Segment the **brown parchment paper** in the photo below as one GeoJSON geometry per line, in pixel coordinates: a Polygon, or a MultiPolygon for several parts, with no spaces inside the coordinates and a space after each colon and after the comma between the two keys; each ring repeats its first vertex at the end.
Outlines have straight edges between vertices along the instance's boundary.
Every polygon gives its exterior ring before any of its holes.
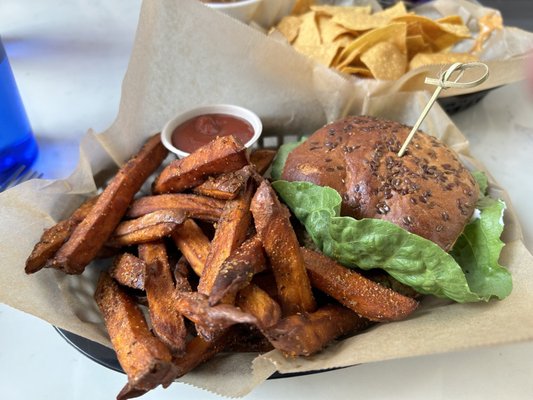
{"type": "MultiPolygon", "coordinates": [[[[30,181],[0,194],[0,250],[3,274],[0,283],[0,301],[77,334],[107,345],[109,341],[92,297],[99,269],[106,266],[106,262],[90,265],[82,276],[67,276],[57,271],[43,270],[29,277],[24,274],[24,262],[44,228],[65,217],[100,185],[131,155],[136,152],[146,138],[160,129],[176,113],[201,104],[214,103],[234,103],[253,109],[263,119],[267,135],[294,135],[309,134],[325,123],[348,113],[376,115],[412,124],[427,101],[426,92],[374,94],[353,80],[349,80],[295,53],[290,47],[266,37],[260,32],[207,8],[195,0],[147,0],[143,5],[131,61],[124,80],[119,114],[111,127],[98,135],[90,130],[81,142],[79,166],[68,179],[53,181],[30,181]]],[[[243,396],[277,370],[283,372],[318,370],[326,368],[533,339],[533,316],[530,311],[533,304],[533,258],[522,245],[519,223],[510,206],[506,213],[505,248],[500,261],[512,271],[514,283],[513,293],[503,301],[462,305],[428,299],[412,317],[405,321],[377,326],[362,334],[336,343],[313,357],[288,360],[275,351],[259,357],[253,354],[224,355],[190,373],[181,380],[226,396],[243,396]]],[[[469,153],[467,141],[439,106],[434,106],[422,128],[445,141],[456,150],[469,168],[484,169],[469,153]]],[[[491,180],[491,192],[511,204],[504,190],[491,180]]]]}

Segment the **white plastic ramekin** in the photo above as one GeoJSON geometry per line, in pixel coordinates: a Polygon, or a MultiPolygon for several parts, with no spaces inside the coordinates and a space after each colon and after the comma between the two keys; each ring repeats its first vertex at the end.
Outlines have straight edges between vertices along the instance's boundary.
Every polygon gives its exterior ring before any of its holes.
{"type": "Polygon", "coordinates": [[[245,145],[248,148],[254,145],[261,135],[262,131],[262,123],[259,117],[253,112],[245,108],[239,106],[227,104],[217,104],[198,107],[179,114],[175,117],[166,123],[161,133],[161,140],[164,146],[171,152],[175,154],[181,159],[189,155],[189,153],[175,147],[172,143],[172,134],[176,128],[185,122],[195,117],[208,114],[220,114],[232,116],[240,118],[248,122],[252,127],[254,133],[252,137],[245,145]]]}
{"type": "Polygon", "coordinates": [[[253,18],[258,7],[263,0],[243,0],[227,3],[204,3],[209,7],[215,9],[224,13],[245,23],[249,23],[253,18]]]}

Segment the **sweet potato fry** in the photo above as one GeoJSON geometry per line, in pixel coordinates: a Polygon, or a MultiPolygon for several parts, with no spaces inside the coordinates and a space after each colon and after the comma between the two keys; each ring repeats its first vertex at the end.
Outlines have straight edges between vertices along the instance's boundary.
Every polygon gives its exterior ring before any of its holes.
{"type": "Polygon", "coordinates": [[[191,286],[189,282],[190,269],[190,265],[183,255],[178,261],[174,267],[173,274],[176,286],[176,290],[179,292],[186,291],[192,291],[191,286]]]}
{"type": "Polygon", "coordinates": [[[352,311],[340,305],[327,305],[312,313],[304,313],[290,316],[283,319],[276,325],[264,331],[265,335],[269,339],[273,346],[288,356],[308,356],[317,352],[323,348],[334,339],[364,329],[370,325],[369,321],[359,316],[352,311]]]}
{"type": "Polygon", "coordinates": [[[250,284],[243,289],[239,291],[236,302],[237,306],[242,310],[254,316],[257,320],[257,326],[262,329],[267,329],[278,323],[281,317],[281,310],[279,305],[264,291],[254,284],[250,284]]]}
{"type": "Polygon", "coordinates": [[[213,307],[209,306],[207,297],[201,293],[195,292],[182,292],[178,294],[177,309],[188,319],[195,323],[195,326],[205,328],[198,332],[205,339],[209,341],[215,340],[222,332],[231,326],[240,323],[257,324],[256,318],[250,314],[244,312],[234,306],[226,304],[220,304],[213,307]]]}
{"type": "Polygon", "coordinates": [[[82,205],[72,213],[70,217],[45,230],[40,240],[35,246],[32,252],[26,261],[25,272],[29,274],[36,272],[43,268],[48,260],[53,257],[63,244],[67,241],[74,230],[87,215],[97,201],[98,196],[95,196],[82,203],[82,205]]]}
{"type": "Polygon", "coordinates": [[[146,269],[146,265],[144,261],[129,253],[123,253],[115,258],[109,273],[116,281],[122,285],[135,289],[144,290],[144,286],[146,269]]]}
{"type": "Polygon", "coordinates": [[[180,225],[184,222],[187,217],[185,213],[179,210],[159,210],[143,216],[134,220],[125,221],[119,224],[113,233],[107,245],[113,247],[120,247],[156,241],[168,236],[180,225]]]}
{"type": "Polygon", "coordinates": [[[210,241],[197,224],[193,220],[188,219],[172,234],[172,238],[178,248],[189,263],[191,267],[198,276],[201,276],[209,253],[210,245],[210,241]]]}
{"type": "Polygon", "coordinates": [[[104,190],[87,216],[75,229],[66,243],[61,247],[50,261],[49,265],[70,274],[81,274],[89,262],[93,260],[121,220],[134,196],[148,177],[157,169],[167,155],[167,151],[161,142],[158,134],[147,141],[138,154],[131,159],[122,167],[104,190]]]}
{"type": "Polygon", "coordinates": [[[227,202],[217,227],[203,271],[201,275],[198,290],[201,293],[209,296],[212,290],[213,285],[220,272],[223,263],[238,246],[245,240],[251,221],[250,205],[254,188],[253,182],[248,182],[237,199],[227,202]]]}
{"type": "MultiPolygon", "coordinates": [[[[198,276],[202,275],[203,270],[209,249],[209,241],[198,226],[191,220],[187,220],[172,236],[176,244],[190,264],[193,269],[198,276]]],[[[281,313],[279,307],[275,301],[271,299],[266,293],[259,288],[253,290],[239,291],[239,306],[244,307],[259,320],[258,324],[262,326],[270,326],[278,321],[281,313]]]]}
{"type": "Polygon", "coordinates": [[[301,247],[304,260],[312,285],[335,299],[358,314],[370,320],[383,322],[403,319],[417,308],[418,302],[411,298],[402,295],[388,288],[382,286],[366,278],[357,272],[344,267],[328,257],[315,251],[301,247]]]}
{"type": "Polygon", "coordinates": [[[134,201],[128,211],[127,216],[131,218],[136,218],[146,214],[161,210],[179,210],[184,212],[191,218],[214,222],[218,221],[225,205],[225,201],[192,194],[166,194],[160,195],[142,197],[134,201]]]}
{"type": "Polygon", "coordinates": [[[252,174],[252,166],[246,166],[237,171],[222,174],[216,177],[210,177],[200,185],[194,188],[193,192],[197,194],[224,200],[231,200],[236,198],[252,174]]]}
{"type": "Polygon", "coordinates": [[[229,341],[224,349],[224,352],[233,352],[242,353],[246,352],[261,353],[265,353],[274,349],[272,345],[259,329],[250,325],[237,325],[231,328],[236,332],[232,337],[233,340],[229,341]]]}
{"type": "Polygon", "coordinates": [[[167,386],[172,382],[175,371],[170,352],[162,342],[151,334],[147,324],[142,313],[132,298],[123,291],[118,285],[105,271],[100,276],[95,294],[95,300],[102,314],[112,343],[121,366],[128,376],[128,383],[130,387],[144,392],[154,388],[160,384],[167,386]]]}
{"type": "Polygon", "coordinates": [[[221,136],[182,159],[174,161],[162,171],[155,181],[153,187],[153,193],[176,193],[200,185],[209,175],[216,175],[237,170],[248,164],[244,145],[237,139],[232,136],[221,136]]]}
{"type": "Polygon", "coordinates": [[[422,294],[418,293],[411,287],[407,285],[400,282],[383,270],[379,269],[373,269],[364,271],[364,276],[369,279],[383,286],[403,295],[417,300],[421,298],[422,294]]]}
{"type": "Polygon", "coordinates": [[[261,272],[266,268],[266,261],[263,250],[261,240],[256,236],[247,240],[230,255],[222,264],[219,273],[216,277],[209,297],[209,304],[214,305],[221,301],[226,296],[233,298],[239,290],[247,286],[251,281],[254,274],[261,272]]]}
{"type": "Polygon", "coordinates": [[[174,364],[177,371],[174,377],[176,379],[184,375],[192,370],[199,365],[207,361],[223,350],[228,343],[229,342],[235,340],[233,332],[231,330],[224,332],[213,341],[207,341],[198,335],[187,343],[185,354],[174,359],[174,364]]]}
{"type": "Polygon", "coordinates": [[[296,235],[290,223],[288,210],[280,203],[274,191],[268,182],[263,181],[254,195],[251,205],[251,211],[253,215],[257,232],[262,241],[266,253],[270,261],[278,289],[280,301],[284,316],[302,312],[310,312],[315,310],[316,306],[296,235]]]}
{"type": "Polygon", "coordinates": [[[268,149],[256,149],[251,152],[250,157],[250,163],[255,166],[256,171],[263,176],[270,166],[277,152],[276,150],[268,149]]]}
{"type": "Polygon", "coordinates": [[[264,291],[273,299],[280,304],[278,290],[275,278],[271,270],[268,270],[263,273],[256,274],[252,279],[252,284],[256,285],[264,291]]]}
{"type": "Polygon", "coordinates": [[[175,265],[174,270],[174,275],[178,275],[181,277],[187,277],[189,274],[190,269],[190,265],[187,260],[184,256],[181,256],[178,261],[175,265]]]}
{"type": "Polygon", "coordinates": [[[98,254],[95,257],[95,259],[105,259],[114,257],[119,255],[122,253],[122,249],[105,245],[99,250],[98,254]]]}
{"type": "Polygon", "coordinates": [[[148,302],[151,321],[154,332],[174,353],[182,352],[185,348],[186,329],[183,318],[178,311],[176,299],[176,292],[170,268],[164,243],[160,242],[139,245],[139,256],[146,264],[145,289],[148,302]]]}
{"type": "Polygon", "coordinates": [[[118,400],[125,400],[133,398],[136,398],[141,396],[148,392],[149,390],[135,388],[128,382],[119,393],[116,398],[118,400]]]}
{"type": "MultiPolygon", "coordinates": [[[[187,343],[186,349],[184,355],[174,358],[174,364],[177,371],[174,377],[176,379],[186,374],[201,364],[206,362],[220,352],[229,348],[233,349],[234,352],[237,347],[241,351],[268,351],[272,349],[272,346],[258,335],[254,334],[257,332],[252,329],[253,336],[251,338],[249,333],[244,342],[240,339],[242,330],[235,329],[239,327],[235,326],[223,331],[214,341],[207,341],[200,336],[196,336],[187,343]]],[[[248,327],[243,327],[243,329],[248,329],[248,327]]]]}

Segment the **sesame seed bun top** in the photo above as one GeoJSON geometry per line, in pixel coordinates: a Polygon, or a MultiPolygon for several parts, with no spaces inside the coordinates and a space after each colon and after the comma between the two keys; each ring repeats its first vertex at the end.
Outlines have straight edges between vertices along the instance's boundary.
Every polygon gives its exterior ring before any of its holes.
{"type": "Polygon", "coordinates": [[[348,117],[327,125],[315,132],[311,137],[289,154],[281,178],[290,181],[307,181],[318,185],[331,187],[339,192],[342,197],[342,214],[358,218],[377,218],[390,221],[409,231],[432,241],[448,252],[473,214],[479,191],[477,184],[468,170],[461,164],[456,153],[436,138],[418,131],[401,159],[397,154],[411,128],[397,122],[369,117],[348,117]]]}

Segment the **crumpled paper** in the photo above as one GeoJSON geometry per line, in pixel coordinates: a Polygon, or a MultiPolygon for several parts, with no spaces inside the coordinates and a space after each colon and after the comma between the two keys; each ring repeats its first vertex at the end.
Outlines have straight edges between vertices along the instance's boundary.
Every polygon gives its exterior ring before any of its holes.
{"type": "MultiPolygon", "coordinates": [[[[30,276],[24,274],[24,262],[45,228],[66,217],[86,198],[92,195],[141,144],[177,113],[201,104],[214,103],[233,103],[252,109],[262,118],[265,126],[265,141],[272,139],[280,143],[284,137],[311,133],[325,123],[350,113],[375,115],[413,124],[430,96],[423,92],[389,92],[379,95],[370,92],[356,80],[346,78],[296,53],[290,48],[241,23],[207,8],[196,0],[147,0],[143,5],[131,61],[123,83],[119,113],[111,127],[102,133],[88,132],[81,142],[79,165],[68,179],[53,181],[28,181],[0,195],[0,247],[3,264],[3,278],[0,282],[0,301],[77,334],[109,346],[109,341],[101,318],[92,297],[99,269],[106,267],[108,261],[94,263],[80,276],[68,276],[53,270],[44,270],[30,276]]],[[[505,190],[491,180],[491,193],[507,202],[506,227],[503,238],[506,243],[500,262],[513,272],[514,290],[507,299],[483,304],[452,304],[427,298],[416,313],[405,321],[378,325],[361,334],[335,343],[313,357],[286,359],[277,350],[258,357],[254,354],[223,354],[179,380],[228,396],[243,396],[275,372],[300,372],[321,369],[533,339],[533,258],[522,244],[519,224],[505,190]]],[[[466,140],[439,106],[435,105],[422,126],[423,130],[442,139],[458,152],[464,163],[471,169],[484,169],[482,165],[470,156],[466,140]]]]}

